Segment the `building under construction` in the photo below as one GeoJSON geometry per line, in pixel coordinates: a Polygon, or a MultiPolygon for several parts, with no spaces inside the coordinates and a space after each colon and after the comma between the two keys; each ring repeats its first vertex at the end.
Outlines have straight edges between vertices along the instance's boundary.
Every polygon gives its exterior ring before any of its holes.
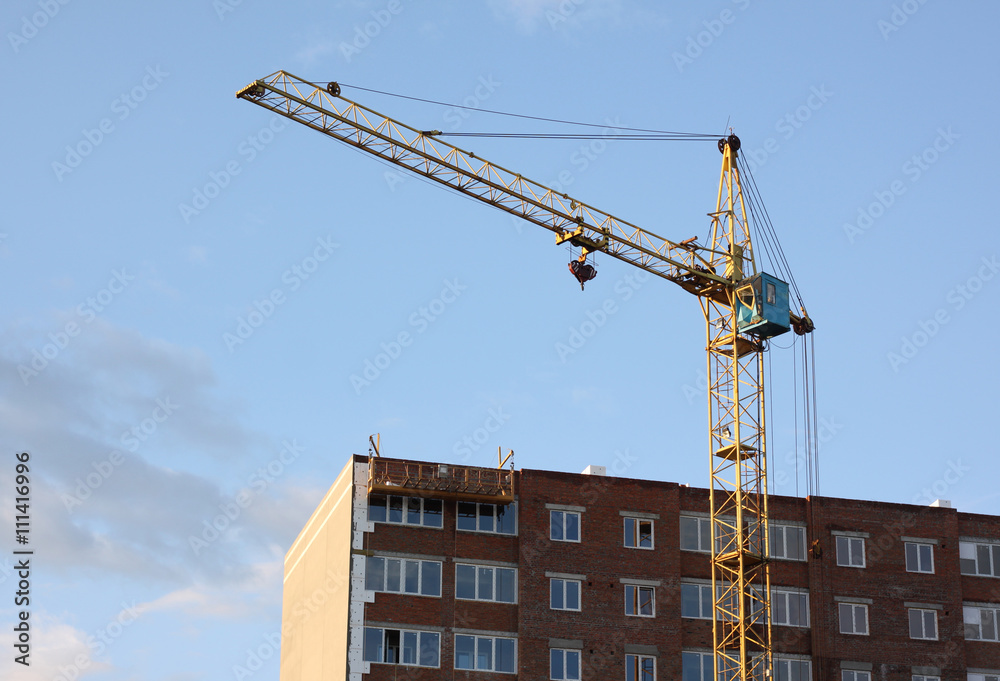
{"type": "MultiPolygon", "coordinates": [[[[280,681],[427,679],[597,679],[713,681],[712,539],[708,490],[673,483],[631,479],[592,465],[582,474],[469,466],[358,456],[350,459],[289,550],[285,560],[280,681]]],[[[1000,681],[1000,517],[961,513],[942,500],[926,506],[818,497],[771,496],[767,532],[773,673],[779,681],[1000,681]]]]}

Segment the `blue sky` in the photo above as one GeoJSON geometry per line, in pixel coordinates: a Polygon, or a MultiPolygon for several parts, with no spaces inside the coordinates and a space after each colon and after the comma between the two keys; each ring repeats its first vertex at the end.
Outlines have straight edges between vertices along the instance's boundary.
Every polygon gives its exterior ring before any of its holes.
{"type": "MultiPolygon", "coordinates": [[[[0,277],[7,295],[0,332],[0,425],[7,457],[0,469],[0,520],[12,535],[13,450],[32,455],[33,666],[29,673],[0,658],[3,678],[56,679],[75,671],[87,679],[170,681],[229,678],[280,627],[281,557],[346,459],[380,431],[385,455],[491,465],[498,446],[515,451],[516,467],[574,471],[628,461],[626,475],[705,486],[708,478],[703,318],[695,300],[669,282],[644,280],[622,262],[598,259],[599,275],[582,293],[567,271],[568,253],[545,231],[411,177],[233,97],[236,90],[275,71],[457,104],[605,125],[738,134],[817,330],[815,336],[822,495],[912,503],[944,496],[965,512],[1000,514],[995,444],[978,442],[995,420],[1000,241],[991,201],[998,177],[989,138],[997,103],[997,5],[984,2],[765,3],[749,0],[673,5],[623,0],[492,0],[486,3],[189,1],[150,3],[5,2],[0,66],[6,87],[0,277]],[[614,309],[573,354],[558,349],[608,302],[614,309]],[[354,381],[387,347],[397,355],[366,386],[354,381]],[[235,518],[218,538],[204,524],[227,509],[235,518]],[[401,332],[412,341],[394,352],[401,332]]],[[[717,190],[720,156],[712,143],[463,140],[459,146],[675,241],[706,233],[717,190]]],[[[565,132],[562,128],[375,95],[345,86],[344,95],[423,130],[565,132]]],[[[771,352],[772,477],[778,493],[796,494],[793,370],[799,349],[771,352]]],[[[277,678],[277,655],[262,662],[252,678],[277,678]]],[[[14,592],[5,549],[0,590],[14,592]]]]}

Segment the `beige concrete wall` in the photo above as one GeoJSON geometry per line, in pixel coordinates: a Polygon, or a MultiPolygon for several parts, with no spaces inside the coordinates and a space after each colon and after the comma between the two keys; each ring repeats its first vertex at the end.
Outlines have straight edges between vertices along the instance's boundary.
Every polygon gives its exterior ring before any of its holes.
{"type": "Polygon", "coordinates": [[[347,679],[348,627],[354,462],[352,457],[343,469],[286,554],[284,572],[280,681],[339,681],[347,679]]]}

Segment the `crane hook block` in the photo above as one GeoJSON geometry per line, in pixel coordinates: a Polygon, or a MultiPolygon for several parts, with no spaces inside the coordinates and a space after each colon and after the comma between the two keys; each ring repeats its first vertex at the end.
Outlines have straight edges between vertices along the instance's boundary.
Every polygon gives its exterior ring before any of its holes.
{"type": "Polygon", "coordinates": [[[597,271],[592,265],[575,260],[568,264],[570,270],[573,275],[581,285],[581,290],[584,290],[584,283],[596,277],[597,271]]]}
{"type": "Polygon", "coordinates": [[[328,84],[326,89],[329,94],[335,97],[341,95],[341,88],[339,83],[330,81],[328,84]]]}
{"type": "Polygon", "coordinates": [[[718,146],[720,153],[724,153],[726,146],[730,146],[735,153],[740,149],[741,143],[739,138],[734,134],[730,134],[728,137],[719,139],[718,146]]]}

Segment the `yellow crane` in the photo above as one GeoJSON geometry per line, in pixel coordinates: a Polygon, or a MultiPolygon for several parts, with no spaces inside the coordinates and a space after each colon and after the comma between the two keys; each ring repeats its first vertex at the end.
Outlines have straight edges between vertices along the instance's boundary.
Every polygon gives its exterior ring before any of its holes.
{"type": "Polygon", "coordinates": [[[711,468],[710,496],[715,679],[747,681],[769,678],[771,673],[770,588],[768,565],[768,525],[763,356],[768,339],[792,329],[800,335],[811,332],[814,325],[802,307],[798,315],[789,310],[788,283],[757,269],[738,165],[739,139],[733,134],[718,141],[722,162],[717,202],[711,217],[710,244],[699,244],[695,238],[675,243],[440,140],[440,131],[419,131],[343,97],[339,83],[313,84],[281,70],[240,89],[235,95],[370,154],[554,232],[557,244],[568,243],[582,251],[569,267],[581,286],[596,273],[586,261],[590,253],[603,253],[675,283],[698,298],[706,320],[711,468]]]}

